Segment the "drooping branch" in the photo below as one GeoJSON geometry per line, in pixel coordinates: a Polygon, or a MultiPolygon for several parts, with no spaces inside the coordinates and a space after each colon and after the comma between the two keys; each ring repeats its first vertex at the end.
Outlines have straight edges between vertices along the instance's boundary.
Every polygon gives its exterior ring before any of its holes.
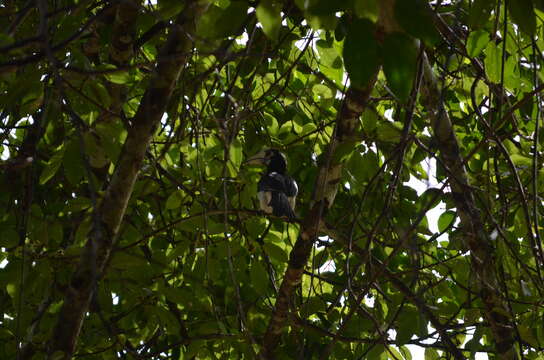
{"type": "Polygon", "coordinates": [[[157,59],[157,65],[134,118],[111,181],[97,210],[100,222],[91,229],[83,254],[67,289],[62,307],[52,337],[49,352],[51,358],[70,359],[75,349],[80,330],[98,279],[103,273],[107,264],[127,207],[139,171],[149,143],[169,101],[179,75],[186,62],[192,46],[192,40],[197,21],[206,7],[196,0],[187,3],[171,28],[168,38],[157,59]]]}

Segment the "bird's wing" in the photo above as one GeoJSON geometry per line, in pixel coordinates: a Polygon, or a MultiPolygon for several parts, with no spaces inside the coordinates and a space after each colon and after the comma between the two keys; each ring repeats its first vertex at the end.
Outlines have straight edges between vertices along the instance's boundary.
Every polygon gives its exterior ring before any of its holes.
{"type": "Polygon", "coordinates": [[[288,176],[284,176],[284,182],[285,192],[288,197],[295,197],[298,193],[298,186],[295,180],[292,178],[288,176]]]}
{"type": "Polygon", "coordinates": [[[266,207],[265,208],[261,202],[261,209],[267,211],[271,206],[272,210],[272,213],[277,216],[286,216],[291,219],[297,218],[296,217],[293,210],[294,208],[294,200],[298,190],[296,183],[289,177],[274,172],[267,174],[263,174],[258,185],[258,192],[262,194],[259,198],[264,198],[267,193],[271,194],[265,198],[269,199],[266,207]]]}
{"type": "Polygon", "coordinates": [[[271,199],[270,204],[273,210],[273,214],[277,216],[286,216],[290,219],[295,219],[296,217],[292,207],[288,198],[285,193],[279,192],[272,192],[271,195],[272,195],[271,199]]]}
{"type": "Polygon", "coordinates": [[[258,184],[258,191],[272,191],[286,193],[287,191],[284,180],[285,176],[274,172],[267,174],[263,174],[258,184]]]}

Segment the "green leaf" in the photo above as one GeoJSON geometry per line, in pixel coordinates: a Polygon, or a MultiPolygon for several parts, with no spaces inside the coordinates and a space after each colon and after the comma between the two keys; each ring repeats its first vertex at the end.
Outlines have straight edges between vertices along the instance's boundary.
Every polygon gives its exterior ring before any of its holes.
{"type": "Polygon", "coordinates": [[[387,350],[391,357],[392,357],[395,359],[403,359],[403,357],[399,351],[397,350],[395,346],[390,345],[387,350]]]}
{"type": "Polygon", "coordinates": [[[39,181],[40,185],[46,184],[57,172],[62,162],[64,154],[64,146],[59,147],[47,163],[40,176],[39,181]]]}
{"type": "Polygon", "coordinates": [[[274,41],[278,39],[279,32],[281,25],[281,4],[280,4],[273,0],[264,0],[259,3],[256,9],[257,18],[262,25],[263,31],[267,36],[269,38],[274,41]]]}
{"type": "Polygon", "coordinates": [[[470,57],[477,57],[482,51],[486,47],[490,40],[488,32],[484,30],[478,30],[470,33],[468,37],[466,46],[467,52],[470,57]]]}
{"type": "Polygon", "coordinates": [[[62,161],[65,176],[72,185],[78,184],[85,176],[85,168],[83,162],[83,157],[81,153],[81,147],[79,139],[75,137],[66,144],[66,150],[64,154],[63,163],[62,161]]]}
{"type": "Polygon", "coordinates": [[[519,69],[518,62],[517,64],[518,58],[511,56],[507,58],[505,65],[505,71],[504,82],[505,86],[510,92],[521,91],[523,90],[524,80],[519,69]]]}
{"type": "Polygon", "coordinates": [[[536,31],[536,15],[533,6],[532,0],[511,0],[507,2],[509,14],[515,23],[518,25],[522,32],[526,33],[528,35],[533,36],[536,31]]]}
{"type": "Polygon", "coordinates": [[[440,189],[436,188],[428,188],[419,198],[419,200],[421,208],[425,207],[431,209],[438,205],[440,201],[441,201],[443,196],[443,192],[440,189]]]}
{"type": "Polygon", "coordinates": [[[387,359],[385,347],[383,344],[375,344],[372,348],[372,350],[368,353],[367,358],[368,359],[374,359],[378,360],[387,359]]]}
{"type": "Polygon", "coordinates": [[[165,295],[168,300],[174,303],[178,304],[182,304],[188,301],[188,298],[191,296],[186,291],[180,288],[168,287],[161,287],[161,292],[165,295]]]}
{"type": "Polygon", "coordinates": [[[376,29],[374,24],[370,21],[366,19],[357,19],[348,28],[348,32],[344,41],[343,56],[346,69],[350,77],[352,85],[359,87],[365,87],[377,74],[381,61],[379,54],[379,45],[375,38],[375,33],[376,29]]]}
{"type": "Polygon", "coordinates": [[[278,122],[275,117],[267,113],[264,113],[263,115],[266,126],[271,135],[275,135],[279,132],[279,127],[278,122]]]}
{"type": "Polygon", "coordinates": [[[19,243],[20,239],[19,238],[19,234],[12,228],[6,228],[0,231],[0,247],[10,248],[15,246],[19,243]]]}
{"type": "Polygon", "coordinates": [[[91,207],[92,203],[90,199],[82,196],[79,196],[78,198],[72,199],[69,200],[67,206],[64,208],[68,211],[73,212],[77,212],[85,210],[91,207]]]}
{"type": "Polygon", "coordinates": [[[326,307],[326,305],[322,298],[316,297],[311,297],[308,299],[306,299],[300,311],[302,316],[306,318],[318,312],[319,311],[323,311],[326,307]]]}
{"type": "Polygon", "coordinates": [[[524,325],[518,325],[518,330],[520,334],[521,339],[528,343],[531,346],[536,348],[540,346],[539,344],[540,344],[539,340],[535,337],[535,332],[533,327],[529,327],[524,325]]]}
{"type": "Polygon", "coordinates": [[[512,161],[516,166],[521,167],[530,167],[532,164],[532,158],[524,156],[520,154],[512,154],[510,157],[512,161]]]}
{"type": "Polygon", "coordinates": [[[246,2],[242,1],[231,1],[229,5],[223,12],[220,19],[220,23],[217,25],[218,31],[222,32],[224,37],[235,35],[239,35],[243,30],[242,26],[247,17],[248,6],[246,2]]]}
{"type": "Polygon", "coordinates": [[[378,140],[386,142],[397,142],[399,141],[402,129],[402,125],[398,122],[381,121],[378,125],[377,130],[378,140]]]}
{"type": "Polygon", "coordinates": [[[280,263],[287,263],[288,258],[287,254],[284,249],[277,245],[269,242],[265,242],[264,247],[265,250],[268,255],[273,259],[280,263]]]}
{"type": "Polygon", "coordinates": [[[211,5],[204,14],[197,25],[197,29],[198,35],[207,41],[211,39],[222,39],[231,36],[237,36],[243,30],[242,26],[247,16],[247,3],[240,1],[231,1],[229,5],[225,8],[214,5],[211,5]]]}
{"type": "Polygon", "coordinates": [[[330,15],[340,11],[350,10],[353,0],[337,0],[333,1],[329,0],[311,0],[307,2],[307,10],[309,14],[316,15],[330,15]]]}
{"type": "Polygon", "coordinates": [[[267,224],[265,218],[259,217],[254,217],[245,221],[245,225],[250,235],[256,237],[261,235],[265,229],[267,224]]]}
{"type": "Polygon", "coordinates": [[[156,306],[151,308],[153,313],[156,317],[154,318],[159,320],[162,326],[166,327],[166,330],[170,333],[178,333],[180,326],[175,316],[171,312],[160,306],[156,306]]]}
{"type": "Polygon", "coordinates": [[[117,269],[134,270],[143,269],[147,266],[147,262],[142,258],[130,252],[116,252],[112,261],[112,265],[117,269]]]}
{"type": "Polygon", "coordinates": [[[408,347],[403,345],[403,346],[400,347],[400,352],[401,352],[404,359],[408,360],[412,360],[412,354],[409,348],[408,347]]]}
{"type": "Polygon", "coordinates": [[[109,163],[109,159],[107,158],[104,147],[102,145],[100,138],[96,133],[87,132],[83,135],[84,141],[86,154],[88,157],[90,165],[95,168],[101,168],[105,166],[109,163]]]}
{"type": "Polygon", "coordinates": [[[112,160],[116,160],[118,156],[121,151],[122,145],[126,137],[127,132],[123,125],[120,121],[101,122],[97,123],[95,129],[100,138],[102,147],[104,148],[105,155],[112,160]]]}
{"type": "Polygon", "coordinates": [[[107,80],[113,83],[118,84],[124,84],[128,83],[131,79],[131,77],[128,71],[124,70],[116,70],[116,71],[108,73],[104,75],[107,80]]]}
{"type": "Polygon", "coordinates": [[[182,11],[185,6],[184,2],[173,0],[158,0],[158,6],[159,10],[158,13],[162,21],[163,20],[167,20],[172,18],[182,11]]]}
{"type": "Polygon", "coordinates": [[[340,58],[340,54],[337,51],[332,42],[328,42],[322,39],[321,39],[316,42],[316,47],[318,51],[320,58],[320,65],[324,65],[330,67],[340,68],[342,63],[340,58]]]}
{"type": "Polygon", "coordinates": [[[242,148],[242,144],[238,138],[233,139],[233,140],[230,145],[229,152],[229,158],[232,163],[232,165],[236,170],[239,169],[242,163],[243,159],[242,148]]]}
{"type": "Polygon", "coordinates": [[[370,150],[365,153],[361,154],[358,152],[354,152],[351,156],[347,164],[347,168],[351,175],[355,177],[355,180],[362,188],[362,184],[368,181],[378,171],[379,167],[378,159],[376,155],[373,151],[370,150]]]}
{"type": "Polygon", "coordinates": [[[379,8],[378,4],[379,0],[355,0],[354,7],[356,13],[358,17],[362,18],[366,18],[374,22],[378,20],[379,8]]]}
{"type": "Polygon", "coordinates": [[[496,4],[496,0],[475,0],[472,4],[469,15],[469,26],[476,29],[481,27],[485,27],[490,15],[492,10],[494,9],[496,4]]]}
{"type": "Polygon", "coordinates": [[[336,29],[338,22],[338,18],[332,13],[321,15],[313,15],[307,12],[305,18],[309,24],[313,29],[319,29],[332,30],[336,29]]]}
{"type": "Polygon", "coordinates": [[[362,117],[362,126],[364,131],[368,134],[372,133],[376,128],[378,122],[378,118],[377,113],[368,108],[365,108],[365,109],[361,117],[362,117]]]}
{"type": "Polygon", "coordinates": [[[485,50],[486,56],[484,61],[486,73],[489,80],[495,83],[500,83],[501,75],[501,66],[502,52],[500,48],[493,42],[489,42],[485,50]]]}
{"type": "Polygon", "coordinates": [[[383,46],[383,68],[389,85],[391,89],[402,101],[406,101],[411,91],[416,72],[417,50],[413,39],[401,33],[391,33],[386,36],[383,46]]]}
{"type": "Polygon", "coordinates": [[[266,295],[267,293],[269,281],[268,275],[264,267],[261,263],[257,261],[258,262],[252,262],[250,269],[250,276],[252,285],[259,295],[266,295]]]}
{"type": "Polygon", "coordinates": [[[452,225],[452,224],[455,220],[456,216],[456,212],[450,210],[445,212],[441,214],[438,220],[438,228],[439,232],[444,232],[448,227],[452,225]]]}
{"type": "Polygon", "coordinates": [[[426,45],[432,47],[442,39],[434,24],[432,16],[432,10],[429,8],[428,1],[424,0],[403,0],[395,2],[395,16],[398,23],[403,27],[406,32],[414,37],[422,40],[426,45]]]}
{"type": "Polygon", "coordinates": [[[333,97],[334,95],[333,90],[329,87],[323,84],[317,84],[312,87],[312,89],[313,93],[320,98],[325,99],[329,99],[333,97]]]}
{"type": "Polygon", "coordinates": [[[307,123],[302,127],[301,136],[306,135],[310,133],[314,132],[317,130],[317,126],[313,123],[307,123]]]}
{"type": "Polygon", "coordinates": [[[415,325],[419,316],[419,312],[412,306],[407,305],[399,315],[397,319],[398,326],[397,327],[397,334],[396,341],[400,344],[405,344],[409,342],[412,336],[416,331],[415,325]]]}
{"type": "Polygon", "coordinates": [[[111,105],[111,99],[109,93],[103,84],[97,81],[93,81],[91,82],[86,82],[84,88],[84,92],[89,98],[93,100],[95,104],[106,108],[111,105]]]}
{"type": "Polygon", "coordinates": [[[441,359],[440,355],[438,353],[435,349],[431,348],[426,348],[424,354],[424,359],[427,360],[437,360],[441,359]]]}
{"type": "Polygon", "coordinates": [[[170,210],[175,209],[181,206],[181,203],[184,195],[182,191],[181,190],[177,190],[173,192],[172,192],[168,198],[167,199],[165,205],[166,209],[170,210]]]}

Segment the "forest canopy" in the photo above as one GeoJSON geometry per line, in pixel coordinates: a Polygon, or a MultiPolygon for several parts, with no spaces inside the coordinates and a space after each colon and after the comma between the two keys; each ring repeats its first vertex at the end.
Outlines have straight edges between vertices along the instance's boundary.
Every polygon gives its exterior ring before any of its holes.
{"type": "Polygon", "coordinates": [[[544,0],[144,0],[5,0],[0,3],[0,287],[0,359],[415,359],[544,359],[544,289],[542,231],[544,178],[542,120],[544,0]],[[277,149],[286,156],[288,173],[299,183],[294,219],[262,213],[256,191],[264,167],[249,165],[247,160],[263,149],[277,149]]]}

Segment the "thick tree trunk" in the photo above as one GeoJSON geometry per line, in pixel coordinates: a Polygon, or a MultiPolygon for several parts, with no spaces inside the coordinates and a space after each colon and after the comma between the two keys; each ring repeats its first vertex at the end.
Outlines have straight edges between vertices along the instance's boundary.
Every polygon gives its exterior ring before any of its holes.
{"type": "Polygon", "coordinates": [[[79,263],[68,287],[51,341],[48,357],[56,359],[68,359],[72,357],[82,325],[98,280],[104,272],[112,250],[148,145],[165,110],[179,75],[192,48],[192,40],[196,22],[205,9],[197,0],[186,3],[185,8],[171,28],[168,38],[157,59],[157,65],[134,119],[115,169],[113,176],[96,214],[99,220],[94,223],[79,263]]]}
{"type": "MultiPolygon", "coordinates": [[[[364,110],[378,74],[378,70],[364,88],[350,87],[346,94],[343,105],[338,114],[336,122],[336,126],[323,163],[321,164],[316,182],[312,208],[308,213],[302,223],[300,234],[290,254],[289,262],[280,287],[273,312],[263,339],[263,347],[261,353],[267,358],[273,358],[275,349],[288,318],[289,306],[295,289],[301,281],[302,276],[313,246],[319,234],[319,230],[324,221],[327,210],[332,206],[337,192],[343,166],[342,162],[336,161],[335,153],[339,146],[351,143],[356,144],[357,139],[353,137],[360,116],[364,110]]],[[[385,0],[380,3],[380,13],[379,26],[383,32],[389,32],[394,30],[394,24],[387,23],[387,14],[392,13],[392,0],[385,0]]]]}
{"type": "Polygon", "coordinates": [[[269,322],[263,341],[262,355],[267,358],[272,358],[287,320],[290,302],[295,289],[301,281],[302,276],[313,246],[319,234],[319,229],[328,208],[333,204],[341,175],[343,164],[335,161],[335,152],[339,145],[355,142],[353,135],[360,115],[363,111],[375,82],[375,77],[365,89],[349,88],[341,110],[338,116],[335,130],[328,148],[327,154],[320,168],[315,187],[316,191],[313,201],[313,206],[306,216],[302,223],[300,234],[290,254],[289,262],[277,296],[274,310],[269,322]]]}
{"type": "Polygon", "coordinates": [[[469,185],[468,177],[451,122],[442,102],[440,89],[431,67],[426,58],[424,58],[424,79],[422,88],[423,102],[427,109],[430,116],[431,125],[437,145],[440,151],[440,159],[450,175],[450,186],[461,222],[461,227],[465,229],[465,243],[471,253],[472,270],[475,275],[478,288],[479,295],[484,305],[483,316],[490,325],[496,346],[497,355],[502,359],[517,359],[517,353],[515,346],[514,330],[507,306],[500,294],[499,278],[495,266],[496,261],[494,247],[487,233],[482,219],[482,215],[475,202],[474,189],[469,185]]]}

